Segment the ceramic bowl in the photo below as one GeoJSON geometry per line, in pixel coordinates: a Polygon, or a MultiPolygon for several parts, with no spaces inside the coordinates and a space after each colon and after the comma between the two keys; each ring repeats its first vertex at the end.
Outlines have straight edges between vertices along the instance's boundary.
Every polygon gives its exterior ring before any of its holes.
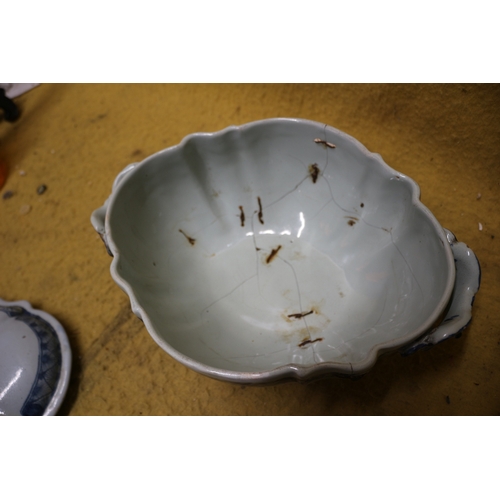
{"type": "Polygon", "coordinates": [[[72,357],[68,339],[63,327],[54,317],[43,311],[35,309],[26,301],[8,302],[0,300],[0,415],[15,416],[48,416],[56,414],[64,398],[69,383],[72,357]]]}
{"type": "MultiPolygon", "coordinates": [[[[170,355],[193,370],[218,379],[242,383],[270,383],[287,377],[306,380],[327,374],[358,376],[369,370],[381,353],[399,348],[414,350],[434,342],[429,336],[445,318],[457,279],[450,233],[446,233],[428,209],[419,200],[419,188],[413,180],[387,166],[378,154],[371,153],[355,139],[327,125],[305,120],[279,118],[230,127],[220,132],[191,134],[180,143],[128,167],[117,176],[109,200],[91,216],[93,225],[103,238],[112,257],[111,276],[130,297],[133,312],[142,319],[155,341],[170,355]]],[[[473,290],[478,273],[472,273],[467,282],[473,290]]],[[[469,313],[462,311],[462,322],[469,313]]]]}

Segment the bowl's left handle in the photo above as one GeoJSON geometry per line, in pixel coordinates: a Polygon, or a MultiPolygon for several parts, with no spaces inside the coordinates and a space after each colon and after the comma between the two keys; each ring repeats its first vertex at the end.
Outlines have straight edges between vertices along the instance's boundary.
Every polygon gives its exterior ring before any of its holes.
{"type": "Polygon", "coordinates": [[[106,231],[106,218],[109,204],[113,194],[124,179],[139,163],[133,163],[129,165],[118,174],[113,184],[111,195],[108,198],[103,205],[94,211],[91,216],[91,223],[92,225],[103,241],[110,256],[113,256],[109,246],[106,231]]]}
{"type": "Polygon", "coordinates": [[[456,274],[455,285],[450,303],[443,321],[439,325],[422,337],[402,350],[402,355],[409,355],[421,349],[430,347],[452,337],[458,338],[469,324],[472,316],[472,306],[481,281],[481,271],[479,262],[473,251],[464,242],[458,242],[454,234],[445,228],[446,235],[454,256],[456,267],[456,274]]]}

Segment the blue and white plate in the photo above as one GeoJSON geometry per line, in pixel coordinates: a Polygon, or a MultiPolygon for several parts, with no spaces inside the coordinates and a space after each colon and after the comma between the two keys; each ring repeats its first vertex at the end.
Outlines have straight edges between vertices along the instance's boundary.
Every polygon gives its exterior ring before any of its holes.
{"type": "Polygon", "coordinates": [[[34,309],[27,301],[7,302],[0,299],[0,415],[18,416],[23,415],[42,416],[55,415],[60,407],[68,386],[71,368],[71,350],[65,330],[55,318],[45,312],[34,309]]]}

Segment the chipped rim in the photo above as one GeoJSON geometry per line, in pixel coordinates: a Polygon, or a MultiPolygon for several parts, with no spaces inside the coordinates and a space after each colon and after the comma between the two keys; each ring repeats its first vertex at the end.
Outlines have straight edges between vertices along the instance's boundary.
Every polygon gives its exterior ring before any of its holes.
{"type": "Polygon", "coordinates": [[[380,355],[385,352],[396,350],[419,338],[433,327],[439,320],[451,297],[455,281],[455,272],[454,258],[444,230],[430,210],[420,200],[420,189],[417,182],[386,164],[380,154],[371,152],[355,138],[329,125],[301,118],[270,118],[256,121],[237,126],[233,125],[219,131],[210,133],[204,132],[190,134],[184,137],[180,143],[153,154],[138,163],[129,164],[115,179],[111,194],[103,206],[94,211],[91,218],[92,225],[101,236],[109,252],[113,257],[110,269],[111,276],[120,288],[130,297],[132,312],[143,321],[149,333],[158,345],[176,360],[197,372],[219,380],[248,384],[258,384],[273,383],[281,379],[293,379],[305,381],[330,373],[351,377],[362,375],[371,369],[380,355]],[[399,177],[400,182],[405,182],[410,186],[412,194],[410,203],[428,218],[435,230],[436,235],[441,241],[448,265],[447,273],[448,277],[444,293],[429,318],[417,329],[397,339],[373,346],[363,361],[352,363],[323,362],[305,366],[290,363],[274,369],[244,372],[216,368],[197,361],[183,354],[175,349],[157,333],[144,308],[140,305],[130,284],[119,275],[118,268],[120,253],[112,238],[112,230],[109,223],[109,213],[113,206],[123,183],[152,159],[171,151],[182,148],[195,137],[218,137],[236,130],[242,131],[271,123],[286,126],[292,123],[301,123],[311,127],[311,131],[324,133],[329,131],[342,137],[367,157],[374,159],[381,170],[399,177]]]}

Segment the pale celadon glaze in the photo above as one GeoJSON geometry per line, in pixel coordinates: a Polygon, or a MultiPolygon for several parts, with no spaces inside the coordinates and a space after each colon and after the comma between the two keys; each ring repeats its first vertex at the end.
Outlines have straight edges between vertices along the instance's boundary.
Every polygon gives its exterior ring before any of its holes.
{"type": "Polygon", "coordinates": [[[375,362],[378,354],[414,343],[437,325],[450,301],[455,282],[455,260],[445,232],[427,208],[419,200],[419,188],[414,181],[386,165],[378,154],[373,154],[353,138],[327,125],[305,120],[280,118],[260,121],[210,134],[192,134],[179,144],[129,166],[117,177],[109,200],[92,215],[92,222],[113,256],[111,276],[129,296],[134,313],[141,317],[153,338],[169,354],[192,369],[218,379],[242,383],[268,383],[289,377],[306,380],[329,373],[352,376],[364,374],[375,362]]]}

